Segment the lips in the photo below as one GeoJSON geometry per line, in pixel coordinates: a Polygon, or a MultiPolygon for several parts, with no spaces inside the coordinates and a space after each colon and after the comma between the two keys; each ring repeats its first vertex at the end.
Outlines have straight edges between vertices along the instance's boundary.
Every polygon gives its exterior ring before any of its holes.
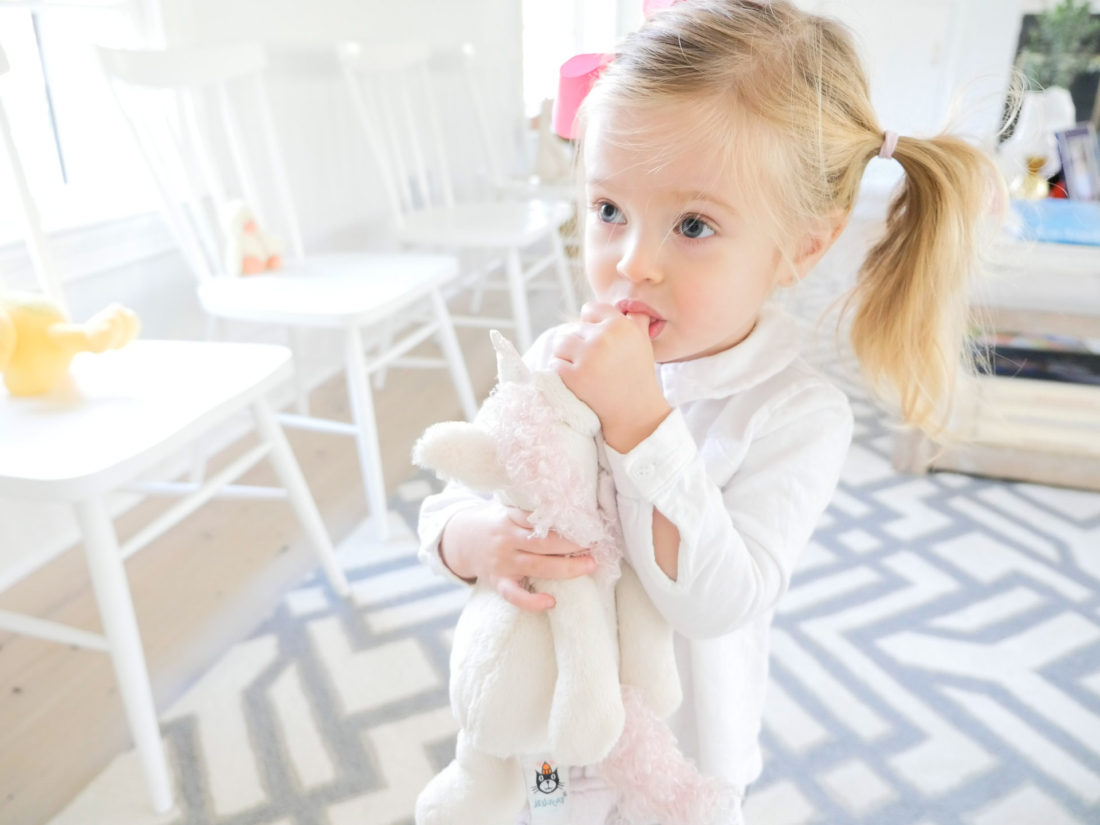
{"type": "Polygon", "coordinates": [[[624,299],[616,303],[616,308],[625,315],[646,315],[649,319],[648,333],[650,340],[656,339],[668,322],[658,314],[653,308],[641,301],[628,299],[624,299]]]}

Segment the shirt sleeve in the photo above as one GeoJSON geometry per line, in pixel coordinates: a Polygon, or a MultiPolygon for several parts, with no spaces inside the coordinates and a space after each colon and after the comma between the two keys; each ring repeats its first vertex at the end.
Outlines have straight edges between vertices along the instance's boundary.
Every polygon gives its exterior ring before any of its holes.
{"type": "Polygon", "coordinates": [[[443,531],[451,518],[461,511],[484,503],[486,499],[462,485],[452,482],[441,492],[425,498],[420,509],[417,528],[419,542],[418,559],[437,574],[458,583],[467,584],[472,583],[455,574],[442,560],[440,546],[443,531]]]}
{"type": "Polygon", "coordinates": [[[786,591],[794,565],[833,493],[851,439],[852,415],[846,397],[833,387],[825,385],[804,389],[778,405],[753,437],[728,482],[722,488],[710,478],[695,441],[681,412],[675,409],[649,437],[625,455],[608,448],[628,558],[657,608],[680,634],[696,639],[723,635],[773,609],[779,597],[786,591]],[[680,539],[677,576],[673,581],[655,564],[652,523],[655,508],[678,528],[680,539]]]}

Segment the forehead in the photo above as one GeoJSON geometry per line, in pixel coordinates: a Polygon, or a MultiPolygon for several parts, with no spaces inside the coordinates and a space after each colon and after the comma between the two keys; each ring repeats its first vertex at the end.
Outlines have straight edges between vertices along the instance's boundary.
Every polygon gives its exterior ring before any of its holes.
{"type": "Polygon", "coordinates": [[[731,143],[729,128],[712,118],[701,117],[698,108],[688,105],[662,107],[658,112],[646,109],[595,116],[586,125],[583,142],[584,171],[587,181],[620,186],[674,184],[679,188],[706,191],[734,186],[739,175],[731,143]]]}

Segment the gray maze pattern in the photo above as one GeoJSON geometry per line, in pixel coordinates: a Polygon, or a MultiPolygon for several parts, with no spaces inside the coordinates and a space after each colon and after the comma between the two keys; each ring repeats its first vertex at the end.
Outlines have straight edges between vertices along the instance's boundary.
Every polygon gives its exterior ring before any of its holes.
{"type": "Polygon", "coordinates": [[[1100,823],[1100,495],[981,480],[957,475],[899,476],[889,466],[890,437],[874,407],[857,401],[857,438],[840,487],[776,615],[772,662],[772,685],[763,735],[766,771],[750,794],[749,823],[878,823],[896,825],[993,825],[1100,823]]]}
{"type": "Polygon", "coordinates": [[[450,714],[446,688],[450,631],[466,596],[465,589],[441,581],[416,562],[413,536],[399,512],[411,520],[428,485],[418,482],[404,487],[415,501],[397,501],[394,516],[398,539],[380,547],[361,532],[345,542],[341,550],[355,594],[349,604],[332,595],[321,575],[314,575],[286,597],[276,612],[248,641],[237,646],[185,699],[165,715],[161,724],[177,767],[181,814],[168,821],[182,825],[352,825],[412,825],[412,803],[420,787],[453,757],[455,725],[450,714]]]}
{"type": "Polygon", "coordinates": [[[892,434],[880,411],[865,399],[853,361],[829,360],[823,324],[818,328],[817,366],[849,393],[857,420],[852,449],[836,493],[777,612],[773,637],[772,680],[764,727],[765,773],[751,790],[747,810],[750,824],[868,823],[899,825],[1018,825],[1063,823],[1100,824],[1100,494],[989,480],[953,474],[901,475],[891,468],[892,434]]]}
{"type": "MultiPolygon", "coordinates": [[[[889,466],[890,434],[878,411],[849,384],[850,364],[821,364],[856,398],[857,432],[840,486],[777,613],[772,650],[772,682],[764,725],[765,773],[750,791],[746,809],[749,825],[1097,825],[1100,821],[1100,495],[946,475],[900,476],[889,466]]],[[[393,502],[397,539],[381,546],[357,532],[340,549],[356,594],[350,603],[334,598],[319,575],[302,583],[250,639],[232,649],[162,720],[180,791],[180,810],[163,819],[147,814],[132,753],[113,766],[54,825],[175,823],[190,825],[411,825],[414,795],[453,755],[455,727],[447,703],[447,661],[451,630],[465,597],[463,590],[437,578],[417,563],[412,532],[418,504],[435,483],[423,476],[403,486],[393,502]]]]}

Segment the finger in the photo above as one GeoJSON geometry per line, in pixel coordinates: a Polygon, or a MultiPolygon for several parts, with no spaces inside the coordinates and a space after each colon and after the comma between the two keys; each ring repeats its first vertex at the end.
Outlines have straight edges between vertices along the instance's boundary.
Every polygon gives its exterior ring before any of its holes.
{"type": "Polygon", "coordinates": [[[516,573],[522,573],[525,577],[541,579],[566,579],[589,575],[595,571],[596,564],[590,555],[568,556],[528,554],[523,554],[517,558],[516,573]]]}
{"type": "Polygon", "coordinates": [[[531,536],[522,549],[526,552],[539,555],[550,556],[579,556],[587,554],[588,548],[579,545],[565,538],[555,531],[551,530],[544,536],[531,536]]]}
{"type": "Polygon", "coordinates": [[[649,327],[651,320],[650,316],[642,313],[627,313],[626,318],[632,322],[636,328],[645,334],[648,339],[649,327]]]}
{"type": "Polygon", "coordinates": [[[599,302],[587,302],[582,306],[581,313],[581,321],[588,323],[597,323],[620,314],[616,308],[610,304],[599,302]]]}
{"type": "Polygon", "coordinates": [[[513,579],[500,579],[497,584],[497,591],[504,599],[522,610],[533,612],[545,611],[555,606],[555,599],[548,594],[531,592],[513,579]]]}
{"type": "Polygon", "coordinates": [[[582,349],[585,341],[584,333],[578,325],[570,325],[557,332],[554,336],[551,348],[551,355],[556,358],[569,363],[573,363],[582,349]]]}
{"type": "Polygon", "coordinates": [[[529,519],[530,513],[518,507],[512,506],[505,507],[507,517],[512,523],[526,531],[532,530],[533,526],[529,519]]]}

